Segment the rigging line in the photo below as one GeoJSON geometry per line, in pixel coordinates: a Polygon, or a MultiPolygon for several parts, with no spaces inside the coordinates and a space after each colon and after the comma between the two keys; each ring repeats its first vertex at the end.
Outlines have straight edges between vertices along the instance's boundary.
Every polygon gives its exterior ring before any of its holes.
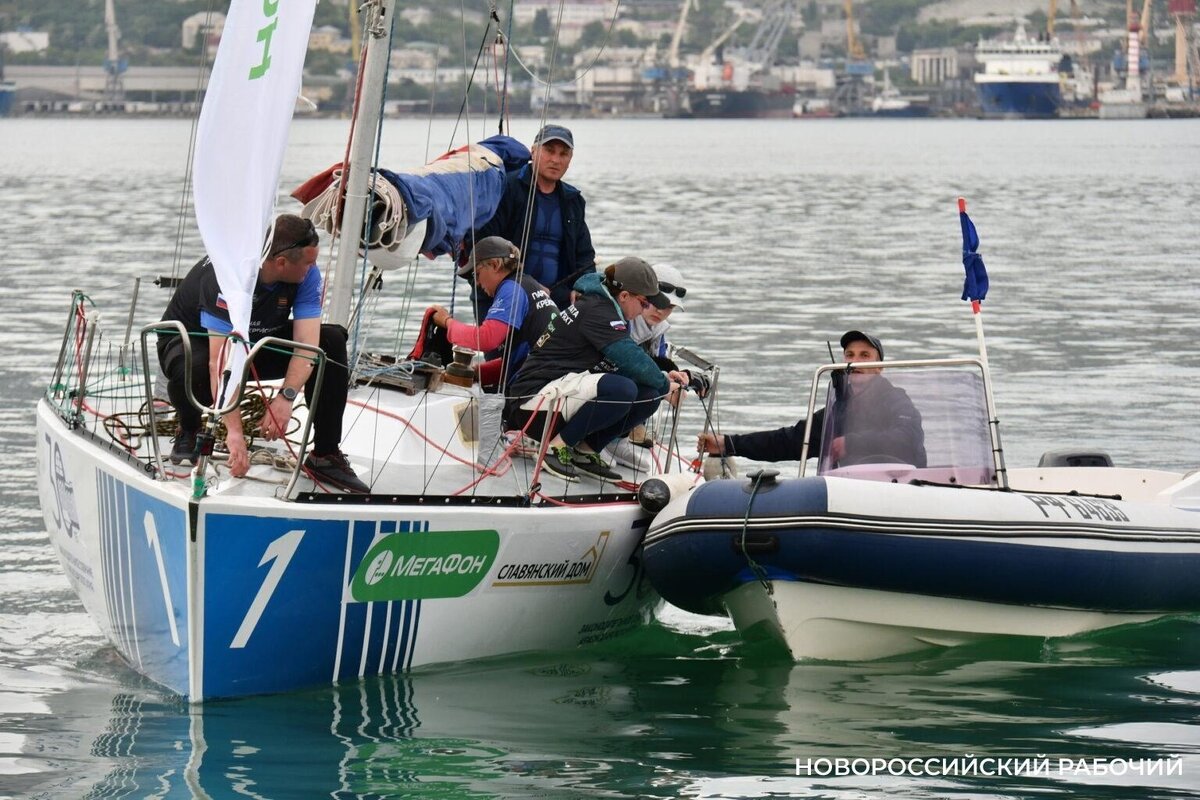
{"type": "MultiPolygon", "coordinates": [[[[197,68],[196,81],[194,96],[195,110],[192,116],[184,176],[179,209],[171,275],[173,281],[178,278],[181,267],[183,240],[187,223],[195,151],[201,102],[200,98],[204,82],[204,72],[209,63],[207,43],[202,41],[200,62],[197,68]]],[[[206,19],[210,20],[215,11],[214,6],[215,0],[209,0],[206,19]]]]}
{"type": "Polygon", "coordinates": [[[438,58],[435,53],[433,72],[433,85],[430,94],[430,98],[429,109],[427,117],[427,128],[424,153],[423,159],[426,165],[429,161],[430,146],[432,138],[432,128],[434,111],[436,106],[436,100],[439,81],[439,75],[438,77],[440,63],[438,58]]]}
{"type": "MultiPolygon", "coordinates": [[[[372,5],[369,13],[361,14],[362,36],[354,90],[350,112],[350,123],[341,165],[341,186],[346,188],[350,167],[350,153],[361,103],[365,69],[369,41],[372,36],[373,19],[377,16],[378,5],[374,0],[370,0],[362,6],[372,5]]],[[[346,192],[344,188],[335,195],[331,216],[336,224],[339,238],[338,247],[345,246],[346,232],[340,229],[346,200],[346,192]]],[[[326,275],[322,285],[321,307],[325,308],[326,295],[332,275],[326,275]]]]}
{"type": "MultiPolygon", "coordinates": [[[[383,81],[383,90],[379,96],[379,111],[374,139],[374,153],[371,158],[371,180],[367,180],[367,197],[369,201],[373,193],[374,181],[379,180],[379,153],[383,146],[383,111],[388,95],[388,74],[391,70],[391,58],[384,64],[383,81]]],[[[372,286],[370,265],[367,255],[367,248],[364,241],[359,272],[359,300],[372,286]]],[[[353,348],[352,353],[358,354],[362,325],[362,318],[360,314],[355,316],[352,334],[353,348]]],[[[363,231],[371,230],[376,204],[368,202],[366,216],[363,231]]],[[[393,13],[389,23],[395,29],[396,17],[393,13]]],[[[392,31],[388,31],[388,42],[392,40],[392,31]]],[[[356,361],[356,357],[350,357],[349,361],[356,361]]]]}
{"type": "MultiPolygon", "coordinates": [[[[572,80],[563,82],[559,85],[571,85],[578,84],[588,73],[594,69],[599,59],[607,48],[618,17],[621,1],[617,0],[617,2],[604,39],[591,63],[583,70],[577,73],[572,80]]],[[[509,40],[508,45],[512,52],[513,57],[530,78],[539,84],[550,85],[544,81],[523,62],[516,47],[509,40]]]]}
{"type": "MultiPolygon", "coordinates": [[[[490,13],[469,77],[465,68],[468,56],[465,0],[460,0],[460,19],[461,23],[464,71],[463,102],[451,136],[448,151],[452,151],[456,137],[459,121],[464,124],[466,142],[465,147],[468,181],[469,210],[473,232],[476,218],[475,197],[475,172],[472,161],[470,125],[469,95],[480,60],[485,50],[493,19],[498,24],[495,5],[491,4],[490,13]]],[[[454,313],[457,297],[457,279],[456,270],[452,269],[450,277],[451,283],[450,312],[454,313]]],[[[479,350],[479,330],[477,324],[475,334],[475,349],[479,350]]],[[[478,316],[473,313],[472,317],[478,316]]]]}
{"type": "MultiPolygon", "coordinates": [[[[480,59],[485,51],[493,20],[499,22],[493,6],[492,13],[489,17],[469,76],[464,72],[465,88],[462,101],[450,139],[447,151],[452,150],[457,133],[459,123],[463,118],[468,109],[469,92],[474,82],[474,78],[478,68],[480,59]]],[[[465,7],[460,0],[462,27],[462,36],[464,52],[464,66],[467,60],[466,55],[466,34],[465,7]]]]}
{"type": "Polygon", "coordinates": [[[508,100],[509,56],[511,48],[511,40],[514,6],[515,0],[509,0],[509,5],[507,21],[508,23],[505,35],[503,82],[503,86],[500,97],[500,102],[498,126],[498,134],[503,135],[506,129],[511,130],[511,125],[509,117],[510,112],[508,100]]]}
{"type": "MultiPolygon", "coordinates": [[[[372,158],[372,179],[368,181],[368,198],[373,192],[374,180],[379,179],[379,171],[384,116],[383,111],[386,101],[388,78],[391,63],[390,58],[385,62],[383,78],[383,91],[380,93],[375,135],[375,148],[372,158]]],[[[364,244],[360,269],[359,292],[359,301],[360,307],[369,288],[369,276],[368,249],[364,244]]],[[[362,326],[362,315],[356,315],[354,329],[351,333],[352,351],[356,355],[347,359],[352,363],[356,362],[362,326]]],[[[373,218],[376,210],[375,203],[368,202],[363,231],[365,241],[367,232],[371,230],[373,218]]],[[[390,44],[393,40],[396,15],[393,14],[388,23],[387,40],[390,44]]]]}
{"type": "MultiPolygon", "coordinates": [[[[520,250],[515,278],[519,287],[525,274],[525,268],[534,214],[534,205],[538,190],[536,170],[532,156],[528,168],[530,175],[530,184],[525,203],[524,216],[519,243],[524,245],[520,250]]],[[[552,86],[553,66],[557,56],[565,0],[560,0],[547,70],[552,82],[547,82],[538,124],[539,131],[545,127],[550,103],[550,93],[552,86]]],[[[509,375],[507,359],[501,365],[499,382],[501,387],[506,386],[509,375]]],[[[515,332],[510,329],[509,334],[515,340],[515,332]]]]}

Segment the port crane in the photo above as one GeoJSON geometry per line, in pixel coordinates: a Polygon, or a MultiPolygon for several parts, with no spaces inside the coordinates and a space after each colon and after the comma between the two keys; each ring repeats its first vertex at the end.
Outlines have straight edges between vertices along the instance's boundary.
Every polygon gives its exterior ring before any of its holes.
{"type": "Polygon", "coordinates": [[[833,97],[834,104],[842,113],[853,112],[868,107],[870,100],[869,94],[865,79],[874,77],[874,63],[868,59],[861,41],[857,33],[853,4],[853,0],[842,0],[846,21],[846,51],[845,69],[838,79],[838,84],[833,97]]]}
{"type": "Polygon", "coordinates": [[[1168,13],[1174,18],[1176,31],[1175,44],[1175,72],[1172,79],[1178,86],[1187,88],[1190,99],[1194,99],[1196,82],[1200,77],[1200,52],[1194,32],[1194,22],[1196,14],[1196,0],[1169,0],[1168,13]]]}
{"type": "Polygon", "coordinates": [[[120,29],[117,23],[115,9],[114,0],[105,0],[105,14],[104,18],[107,37],[107,51],[104,66],[106,77],[104,100],[110,109],[124,101],[124,82],[123,77],[128,65],[126,60],[120,55],[120,29]]]}

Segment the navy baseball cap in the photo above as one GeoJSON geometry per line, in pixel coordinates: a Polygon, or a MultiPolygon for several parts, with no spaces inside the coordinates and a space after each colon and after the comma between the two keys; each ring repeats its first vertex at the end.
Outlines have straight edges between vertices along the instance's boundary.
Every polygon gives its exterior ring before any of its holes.
{"type": "Polygon", "coordinates": [[[543,127],[534,138],[533,143],[535,146],[543,144],[550,141],[560,141],[573,150],[574,149],[573,136],[570,130],[564,126],[551,124],[543,127]]]}

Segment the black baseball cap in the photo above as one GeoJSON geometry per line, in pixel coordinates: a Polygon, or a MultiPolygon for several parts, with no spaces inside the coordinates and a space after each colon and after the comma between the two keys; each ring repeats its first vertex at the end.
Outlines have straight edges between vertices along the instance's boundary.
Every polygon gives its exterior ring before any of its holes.
{"type": "Polygon", "coordinates": [[[884,350],[880,340],[876,337],[858,330],[850,330],[843,334],[840,340],[840,345],[843,350],[851,343],[858,341],[862,341],[868,343],[878,352],[881,362],[884,358],[884,350]]]}

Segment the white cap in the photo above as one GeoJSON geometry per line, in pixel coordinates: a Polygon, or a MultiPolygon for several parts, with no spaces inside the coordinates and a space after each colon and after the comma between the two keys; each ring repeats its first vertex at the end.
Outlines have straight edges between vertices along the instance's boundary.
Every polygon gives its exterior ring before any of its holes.
{"type": "Polygon", "coordinates": [[[679,270],[670,264],[660,263],[651,265],[659,282],[660,291],[668,297],[672,306],[684,310],[685,306],[684,296],[687,292],[682,275],[679,270]]]}

